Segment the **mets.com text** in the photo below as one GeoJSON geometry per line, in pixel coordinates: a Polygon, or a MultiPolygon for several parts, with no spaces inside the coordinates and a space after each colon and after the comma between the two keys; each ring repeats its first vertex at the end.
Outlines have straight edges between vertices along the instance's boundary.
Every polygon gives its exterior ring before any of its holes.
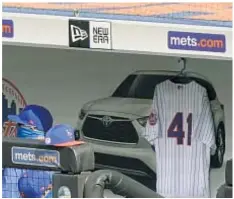
{"type": "Polygon", "coordinates": [[[198,33],[185,32],[181,32],[169,31],[168,34],[168,48],[170,49],[189,50],[200,51],[219,52],[225,52],[226,50],[226,46],[225,35],[219,34],[198,33]]]}
{"type": "Polygon", "coordinates": [[[55,167],[59,167],[60,163],[60,155],[58,151],[52,150],[37,149],[33,148],[19,147],[13,147],[12,150],[12,159],[13,163],[18,164],[28,165],[39,166],[55,167]]]}
{"type": "Polygon", "coordinates": [[[2,19],[2,37],[7,38],[13,38],[14,36],[14,25],[13,20],[8,20],[2,19]]]}

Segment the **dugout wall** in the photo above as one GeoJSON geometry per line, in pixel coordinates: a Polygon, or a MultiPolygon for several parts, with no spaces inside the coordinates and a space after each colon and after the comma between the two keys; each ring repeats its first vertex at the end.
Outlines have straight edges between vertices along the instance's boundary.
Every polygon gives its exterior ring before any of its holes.
{"type": "MultiPolygon", "coordinates": [[[[13,81],[16,86],[20,89],[27,103],[36,103],[46,106],[51,111],[56,123],[67,123],[76,125],[79,112],[85,102],[109,96],[125,77],[136,70],[180,70],[181,66],[177,63],[178,57],[168,57],[153,55],[141,55],[114,53],[93,52],[78,50],[69,50],[42,48],[36,48],[15,46],[3,45],[3,77],[13,81]]],[[[224,104],[225,110],[226,134],[227,138],[225,159],[232,158],[232,65],[231,61],[197,59],[187,59],[187,69],[205,75],[212,82],[220,100],[224,104]]],[[[224,168],[213,170],[211,176],[212,195],[215,196],[217,187],[222,183],[224,172],[224,168]]]]}

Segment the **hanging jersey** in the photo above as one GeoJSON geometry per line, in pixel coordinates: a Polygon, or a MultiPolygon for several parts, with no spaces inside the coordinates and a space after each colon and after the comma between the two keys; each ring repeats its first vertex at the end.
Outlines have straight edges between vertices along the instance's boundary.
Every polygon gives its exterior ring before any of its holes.
{"type": "Polygon", "coordinates": [[[166,197],[210,197],[209,179],[210,157],[211,149],[215,150],[215,139],[213,119],[209,101],[207,94],[206,89],[198,84],[194,80],[186,84],[177,84],[168,80],[156,86],[152,107],[152,110],[145,131],[144,136],[151,144],[155,146],[157,182],[156,188],[158,193],[166,197]]]}

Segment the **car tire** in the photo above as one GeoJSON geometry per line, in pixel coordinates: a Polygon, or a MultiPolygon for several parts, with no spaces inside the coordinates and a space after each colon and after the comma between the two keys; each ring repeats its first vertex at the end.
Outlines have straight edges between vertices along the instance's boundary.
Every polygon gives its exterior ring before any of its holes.
{"type": "Polygon", "coordinates": [[[216,139],[216,146],[217,148],[215,154],[211,156],[211,168],[221,168],[223,164],[224,157],[225,151],[225,130],[223,122],[222,124],[221,122],[218,126],[217,130],[216,139]]]}

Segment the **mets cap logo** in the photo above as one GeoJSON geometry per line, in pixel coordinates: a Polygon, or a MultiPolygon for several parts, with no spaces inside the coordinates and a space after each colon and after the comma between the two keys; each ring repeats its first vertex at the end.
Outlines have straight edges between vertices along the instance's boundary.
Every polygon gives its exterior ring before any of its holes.
{"type": "Polygon", "coordinates": [[[73,135],[69,130],[66,130],[67,136],[72,139],[73,135]]]}
{"type": "Polygon", "coordinates": [[[5,78],[2,78],[2,117],[3,131],[3,135],[6,136],[16,136],[16,125],[14,122],[8,121],[7,115],[14,115],[19,114],[22,109],[26,106],[26,101],[24,97],[17,87],[9,80],[5,78]]]}

